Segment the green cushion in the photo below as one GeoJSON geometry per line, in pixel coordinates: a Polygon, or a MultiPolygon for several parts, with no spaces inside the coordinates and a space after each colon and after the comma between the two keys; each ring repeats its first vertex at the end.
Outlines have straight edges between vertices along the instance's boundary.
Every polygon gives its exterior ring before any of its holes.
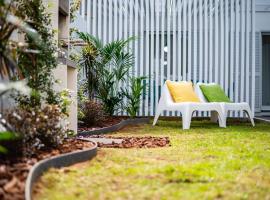
{"type": "Polygon", "coordinates": [[[215,84],[210,84],[206,85],[201,84],[200,87],[206,99],[210,102],[231,102],[231,101],[226,95],[220,86],[221,85],[215,84]]]}

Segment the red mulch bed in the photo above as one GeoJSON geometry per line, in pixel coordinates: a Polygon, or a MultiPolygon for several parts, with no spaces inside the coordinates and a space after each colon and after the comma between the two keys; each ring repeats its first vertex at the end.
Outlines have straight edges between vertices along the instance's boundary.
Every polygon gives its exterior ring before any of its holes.
{"type": "Polygon", "coordinates": [[[51,149],[41,150],[37,151],[31,158],[21,157],[15,158],[11,161],[12,160],[0,160],[0,200],[24,200],[24,194],[25,182],[30,169],[36,163],[40,160],[54,156],[78,150],[88,149],[94,145],[90,142],[86,142],[81,140],[71,139],[66,139],[62,145],[55,149],[51,149]]]}
{"type": "Polygon", "coordinates": [[[119,139],[123,139],[122,143],[118,144],[118,143],[107,144],[99,143],[98,144],[99,147],[108,148],[155,148],[171,146],[170,142],[169,137],[154,137],[150,136],[138,137],[117,137],[105,135],[94,135],[89,137],[90,138],[106,138],[119,139]]]}
{"type": "Polygon", "coordinates": [[[78,132],[86,131],[90,131],[99,129],[112,126],[117,124],[121,122],[121,121],[129,118],[130,117],[120,116],[107,116],[105,120],[100,123],[100,125],[87,126],[81,125],[79,123],[78,132]]]}

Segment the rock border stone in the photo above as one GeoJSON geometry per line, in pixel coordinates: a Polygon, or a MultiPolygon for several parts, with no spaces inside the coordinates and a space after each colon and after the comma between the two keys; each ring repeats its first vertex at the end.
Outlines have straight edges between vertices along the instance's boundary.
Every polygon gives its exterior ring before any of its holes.
{"type": "MultiPolygon", "coordinates": [[[[93,142],[94,146],[85,150],[80,150],[73,152],[63,154],[42,160],[36,163],[30,170],[29,174],[28,174],[25,186],[25,199],[28,200],[32,200],[32,195],[33,187],[35,183],[42,174],[50,168],[57,168],[64,167],[68,166],[91,159],[96,156],[97,152],[97,143],[88,139],[84,141],[93,142]]],[[[81,139],[79,140],[83,140],[85,139],[81,139]]]]}
{"type": "Polygon", "coordinates": [[[148,118],[134,118],[136,119],[131,119],[123,120],[119,123],[112,126],[99,129],[88,131],[82,131],[78,133],[78,136],[84,136],[95,135],[104,134],[112,132],[117,131],[128,125],[133,125],[149,123],[150,121],[150,119],[148,118]]]}

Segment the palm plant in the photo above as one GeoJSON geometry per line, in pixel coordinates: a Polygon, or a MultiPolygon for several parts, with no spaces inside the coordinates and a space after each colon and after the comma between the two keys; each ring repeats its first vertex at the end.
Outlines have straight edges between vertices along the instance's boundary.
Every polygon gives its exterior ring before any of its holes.
{"type": "Polygon", "coordinates": [[[94,94],[94,90],[97,86],[98,78],[98,68],[100,65],[100,60],[99,58],[102,47],[102,45],[101,41],[89,34],[88,33],[78,32],[78,34],[79,38],[83,40],[86,44],[86,46],[82,48],[82,54],[79,60],[79,62],[83,69],[86,76],[87,82],[87,90],[89,99],[92,99],[94,94]]]}
{"type": "Polygon", "coordinates": [[[143,81],[144,79],[145,81],[146,77],[132,77],[130,80],[131,84],[130,85],[129,91],[126,87],[125,91],[123,88],[122,91],[123,95],[127,98],[127,102],[126,109],[129,115],[133,118],[135,117],[140,107],[140,98],[144,88],[143,81]]]}
{"type": "Polygon", "coordinates": [[[82,50],[82,55],[80,61],[80,63],[83,68],[86,75],[87,83],[88,87],[87,89],[88,95],[90,99],[95,96],[102,101],[106,114],[112,115],[119,107],[119,105],[123,98],[122,90],[120,90],[119,86],[121,82],[125,82],[128,75],[129,70],[134,64],[134,58],[133,54],[124,50],[128,43],[132,40],[134,40],[134,36],[126,40],[119,40],[103,45],[101,41],[93,36],[86,33],[79,32],[78,34],[80,39],[84,41],[86,45],[82,50]]]}

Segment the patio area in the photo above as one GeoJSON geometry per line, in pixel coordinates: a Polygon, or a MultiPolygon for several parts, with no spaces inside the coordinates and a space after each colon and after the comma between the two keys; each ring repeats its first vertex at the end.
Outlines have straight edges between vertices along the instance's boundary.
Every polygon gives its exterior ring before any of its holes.
{"type": "Polygon", "coordinates": [[[269,199],[270,177],[270,149],[269,145],[270,137],[269,133],[270,124],[258,122],[254,128],[248,123],[235,120],[229,121],[226,130],[208,121],[193,121],[190,130],[182,131],[180,121],[165,121],[161,120],[154,128],[151,124],[126,127],[120,131],[110,134],[114,137],[125,136],[159,136],[157,137],[168,136],[171,143],[171,147],[153,148],[140,148],[123,149],[103,148],[99,149],[97,157],[92,160],[59,170],[52,169],[43,176],[35,189],[34,199],[68,199],[174,199],[269,199]]]}

